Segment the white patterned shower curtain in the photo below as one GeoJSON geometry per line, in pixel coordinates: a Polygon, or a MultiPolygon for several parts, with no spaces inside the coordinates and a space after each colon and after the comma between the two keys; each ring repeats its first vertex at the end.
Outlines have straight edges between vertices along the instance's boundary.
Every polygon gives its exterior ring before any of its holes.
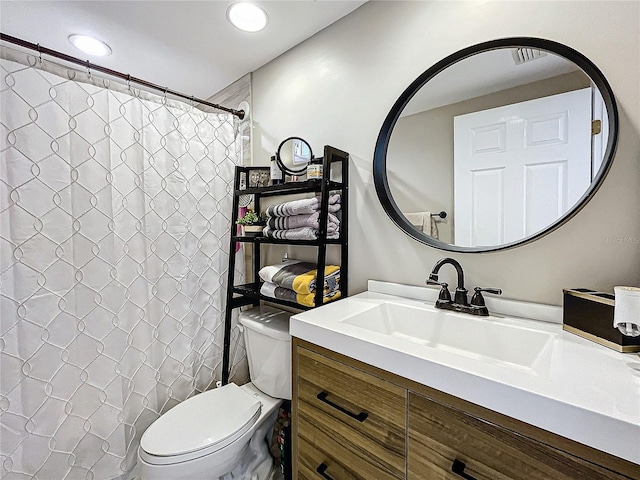
{"type": "Polygon", "coordinates": [[[233,119],[229,114],[205,113],[191,106],[144,92],[82,72],[67,70],[4,47],[1,63],[0,180],[0,476],[7,480],[30,478],[43,480],[123,478],[133,468],[140,435],[159,415],[191,395],[210,388],[221,376],[224,307],[234,167],[237,161],[233,119]]]}

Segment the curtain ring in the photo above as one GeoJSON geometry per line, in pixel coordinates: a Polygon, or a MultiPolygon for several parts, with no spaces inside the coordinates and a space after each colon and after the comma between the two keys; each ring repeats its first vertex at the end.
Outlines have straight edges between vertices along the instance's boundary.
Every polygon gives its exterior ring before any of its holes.
{"type": "Polygon", "coordinates": [[[38,55],[39,63],[42,64],[42,56],[41,47],[39,43],[37,45],[37,49],[39,56],[38,55]]]}
{"type": "Polygon", "coordinates": [[[129,74],[127,74],[127,86],[129,91],[131,91],[131,75],[129,74]]]}
{"type": "Polygon", "coordinates": [[[89,60],[86,60],[86,64],[87,74],[90,78],[91,75],[91,64],[89,60]]]}

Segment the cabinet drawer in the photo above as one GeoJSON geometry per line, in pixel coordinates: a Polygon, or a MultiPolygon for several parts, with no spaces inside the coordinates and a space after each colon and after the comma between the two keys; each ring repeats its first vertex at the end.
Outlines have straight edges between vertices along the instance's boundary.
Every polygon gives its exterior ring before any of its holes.
{"type": "Polygon", "coordinates": [[[408,476],[410,480],[440,479],[457,480],[464,478],[482,480],[548,480],[579,479],[583,480],[628,479],[626,477],[551,447],[416,394],[409,392],[408,476]],[[452,466],[455,459],[464,464],[463,475],[452,473],[452,466]]]}
{"type": "Polygon", "coordinates": [[[316,480],[320,479],[329,480],[398,480],[394,476],[359,457],[353,455],[330,437],[322,432],[315,430],[305,430],[304,434],[300,434],[298,438],[298,480],[316,480]],[[322,450],[317,446],[322,445],[322,450]]]}
{"type": "MultiPolygon", "coordinates": [[[[406,390],[344,364],[302,348],[298,348],[297,416],[298,422],[298,435],[310,438],[320,432],[351,455],[364,459],[398,477],[404,477],[406,468],[406,390]]],[[[317,446],[322,449],[329,448],[320,442],[317,446]]]]}

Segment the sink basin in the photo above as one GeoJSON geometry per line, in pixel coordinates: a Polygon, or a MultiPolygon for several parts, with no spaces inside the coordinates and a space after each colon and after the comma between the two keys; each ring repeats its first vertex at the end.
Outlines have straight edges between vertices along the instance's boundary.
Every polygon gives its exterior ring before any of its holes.
{"type": "Polygon", "coordinates": [[[432,348],[528,371],[534,373],[543,356],[549,357],[554,337],[549,333],[507,324],[504,320],[491,317],[479,317],[431,308],[422,308],[392,303],[383,303],[365,311],[343,319],[342,323],[368,330],[385,336],[398,338],[432,348]]]}

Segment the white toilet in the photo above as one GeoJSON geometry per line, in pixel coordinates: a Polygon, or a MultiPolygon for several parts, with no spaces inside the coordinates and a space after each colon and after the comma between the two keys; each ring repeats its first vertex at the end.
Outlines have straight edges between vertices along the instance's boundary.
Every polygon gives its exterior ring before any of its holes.
{"type": "Polygon", "coordinates": [[[251,382],[240,387],[232,383],[195,395],[176,406],[157,419],[143,434],[138,451],[138,462],[142,480],[203,480],[226,479],[267,480],[271,476],[273,463],[267,446],[282,399],[291,399],[291,350],[289,328],[289,313],[265,306],[241,312],[240,316],[247,352],[251,382]]]}

